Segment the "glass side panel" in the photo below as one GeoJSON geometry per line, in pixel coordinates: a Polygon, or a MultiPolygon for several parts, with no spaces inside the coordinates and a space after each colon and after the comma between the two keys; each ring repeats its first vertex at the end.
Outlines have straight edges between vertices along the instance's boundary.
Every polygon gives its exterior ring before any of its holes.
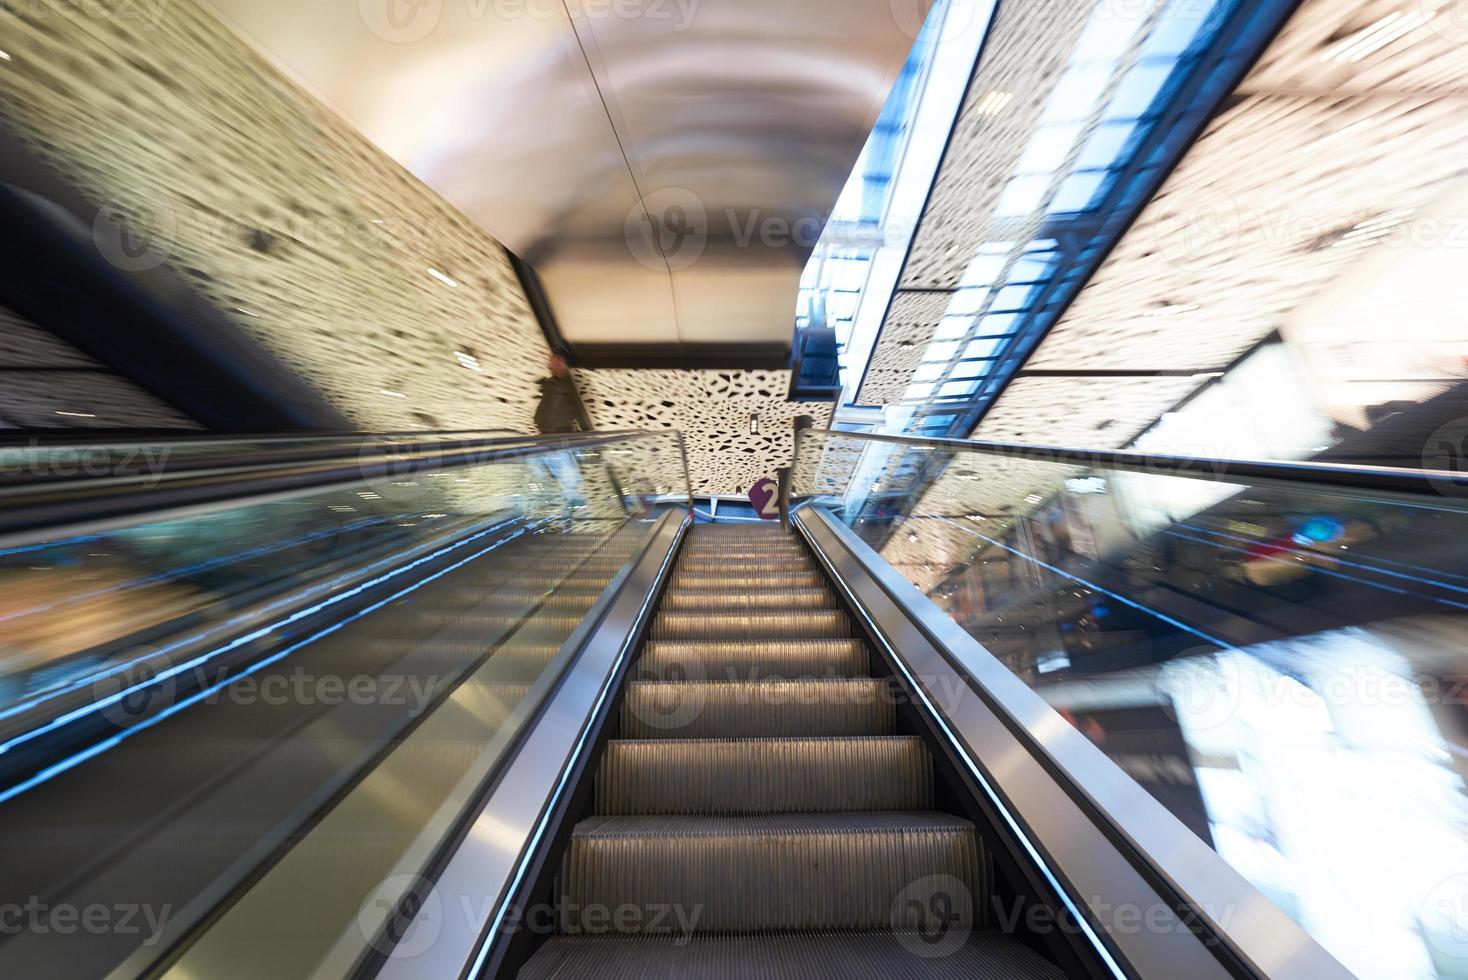
{"type": "Polygon", "coordinates": [[[64,961],[69,975],[103,975],[175,951],[184,975],[306,976],[329,962],[344,976],[375,940],[371,918],[384,881],[425,870],[434,845],[448,832],[575,658],[577,632],[666,511],[686,512],[690,505],[681,439],[668,433],[627,437],[589,449],[553,449],[451,469],[434,469],[164,522],[139,522],[4,555],[6,725],[0,732],[0,829],[8,855],[0,902],[86,909],[104,895],[126,895],[155,913],[147,929],[76,934],[23,928],[0,943],[0,976],[40,976],[64,961]],[[49,744],[50,724],[16,732],[23,709],[80,693],[95,725],[57,749],[49,744]],[[348,601],[366,580],[388,586],[369,606],[348,601]],[[53,754],[26,773],[16,760],[43,749],[53,754]],[[340,604],[343,612],[305,621],[297,614],[340,604]],[[223,667],[243,637],[249,655],[223,667]],[[254,942],[262,923],[280,942],[254,942]],[[207,932],[193,932],[205,915],[218,919],[207,932]]]}
{"type": "Polygon", "coordinates": [[[132,659],[138,650],[168,644],[178,623],[194,629],[256,609],[275,595],[410,552],[430,553],[434,546],[517,517],[647,512],[661,496],[687,491],[673,436],[648,436],[585,451],[551,451],[492,464],[389,477],[161,521],[140,521],[82,535],[0,548],[0,720],[36,696],[82,681],[103,665],[132,659]],[[674,457],[671,463],[659,462],[658,452],[674,457]]]}
{"type": "Polygon", "coordinates": [[[793,492],[825,502],[868,543],[1218,853],[1361,978],[1456,977],[1468,947],[1468,696],[1468,553],[1459,545],[1468,531],[1468,508],[1455,498],[1361,494],[1038,462],[974,451],[870,441],[837,433],[810,433],[797,460],[793,492]]]}

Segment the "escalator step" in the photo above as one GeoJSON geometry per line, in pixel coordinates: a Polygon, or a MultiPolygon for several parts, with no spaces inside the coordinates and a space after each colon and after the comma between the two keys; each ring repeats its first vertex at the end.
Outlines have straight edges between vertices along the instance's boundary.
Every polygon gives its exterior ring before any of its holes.
{"type": "Polygon", "coordinates": [[[683,548],[681,554],[688,557],[723,556],[762,557],[772,555],[801,556],[807,554],[806,549],[797,542],[785,542],[755,543],[733,542],[692,542],[683,548]]]}
{"type": "Polygon", "coordinates": [[[683,571],[721,572],[734,573],[740,572],[749,573],[769,572],[776,573],[806,571],[815,569],[812,557],[807,552],[795,554],[760,555],[746,555],[719,553],[680,556],[676,566],[683,571]]]}
{"type": "Polygon", "coordinates": [[[923,810],[933,807],[932,761],[920,738],[912,737],[858,737],[854,738],[625,741],[610,742],[596,780],[596,812],[602,814],[740,814],[839,811],[923,810]]]}
{"type": "Polygon", "coordinates": [[[825,587],[826,581],[818,571],[785,571],[736,575],[721,571],[689,572],[675,570],[670,583],[671,588],[715,590],[730,592],[746,589],[773,589],[825,587]]]}
{"type": "Polygon", "coordinates": [[[664,595],[660,608],[667,610],[687,610],[691,609],[722,610],[750,609],[755,610],[807,609],[834,609],[836,605],[833,594],[825,588],[783,589],[760,589],[719,591],[708,589],[682,589],[674,587],[664,595]]]}
{"type": "Polygon", "coordinates": [[[781,613],[713,614],[706,612],[660,611],[654,618],[650,634],[652,640],[730,640],[746,638],[777,639],[797,639],[849,637],[853,635],[851,623],[844,611],[831,609],[781,613]]]}
{"type": "Polygon", "coordinates": [[[656,641],[647,643],[635,668],[642,679],[671,680],[722,680],[795,679],[811,677],[865,677],[871,664],[863,641],[857,639],[831,639],[827,640],[765,640],[696,642],[656,641]]]}
{"type": "Polygon", "coordinates": [[[743,936],[675,936],[667,938],[600,936],[557,937],[544,944],[518,976],[523,980],[1063,980],[1063,972],[1017,941],[997,931],[975,930],[958,949],[941,956],[934,956],[932,934],[896,936],[890,933],[857,933],[743,936]]]}
{"type": "Polygon", "coordinates": [[[699,912],[696,931],[703,934],[787,930],[873,930],[894,928],[894,909],[904,892],[934,876],[951,876],[966,886],[972,900],[955,908],[960,927],[971,927],[973,910],[985,906],[980,844],[972,824],[956,816],[930,812],[826,813],[733,817],[604,816],[587,818],[575,827],[560,878],[563,925],[568,933],[582,932],[580,910],[678,908],[699,912]]]}
{"type": "Polygon", "coordinates": [[[817,679],[800,681],[670,683],[641,681],[630,683],[621,716],[621,733],[624,738],[730,738],[892,735],[895,724],[895,703],[887,681],[872,679],[817,679]]]}
{"type": "Polygon", "coordinates": [[[772,521],[768,523],[726,524],[697,524],[690,529],[690,539],[708,539],[739,538],[744,537],[764,539],[766,538],[788,540],[791,536],[781,525],[772,521]]]}

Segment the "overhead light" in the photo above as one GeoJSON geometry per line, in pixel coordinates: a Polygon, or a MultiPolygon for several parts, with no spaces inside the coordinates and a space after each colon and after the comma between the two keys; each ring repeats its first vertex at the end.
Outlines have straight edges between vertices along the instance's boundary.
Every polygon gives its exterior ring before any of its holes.
{"type": "Polygon", "coordinates": [[[976,113],[987,115],[997,115],[1003,112],[1013,97],[1013,93],[995,90],[991,90],[981,97],[975,108],[976,113]]]}
{"type": "Polygon", "coordinates": [[[0,61],[11,62],[12,58],[10,54],[3,50],[0,50],[0,61]]]}
{"type": "Polygon", "coordinates": [[[55,414],[59,416],[82,418],[96,418],[97,416],[91,413],[74,412],[66,411],[56,411],[55,414]]]}
{"type": "Polygon", "coordinates": [[[478,372],[481,371],[480,364],[476,356],[457,350],[454,352],[456,358],[462,367],[478,372]]]}
{"type": "Polygon", "coordinates": [[[260,315],[249,310],[240,307],[236,307],[235,310],[240,313],[257,319],[260,315]]]}
{"type": "Polygon", "coordinates": [[[429,267],[427,271],[429,275],[438,281],[452,288],[456,288],[458,284],[454,279],[433,267],[429,267]]]}
{"type": "Polygon", "coordinates": [[[1404,208],[1388,212],[1374,218],[1360,222],[1344,233],[1339,239],[1332,243],[1333,248],[1362,246],[1372,244],[1389,235],[1415,212],[1415,208],[1404,208]]]}
{"type": "Polygon", "coordinates": [[[909,532],[907,536],[908,541],[912,543],[917,543],[919,539],[918,535],[914,532],[909,532]]]}
{"type": "Polygon", "coordinates": [[[1386,46],[1413,30],[1428,23],[1433,16],[1419,10],[1408,14],[1398,9],[1365,28],[1347,37],[1322,53],[1321,60],[1339,63],[1355,63],[1386,46]]]}
{"type": "Polygon", "coordinates": [[[407,395],[403,393],[386,389],[379,389],[379,393],[385,396],[395,398],[406,399],[407,395]]]}
{"type": "Polygon", "coordinates": [[[1041,494],[1035,493],[1028,495],[1025,499],[1025,501],[1030,504],[1037,504],[1044,499],[1041,494]]]}
{"type": "Polygon", "coordinates": [[[750,428],[750,435],[759,435],[759,423],[760,417],[758,413],[752,413],[749,418],[750,428]]]}

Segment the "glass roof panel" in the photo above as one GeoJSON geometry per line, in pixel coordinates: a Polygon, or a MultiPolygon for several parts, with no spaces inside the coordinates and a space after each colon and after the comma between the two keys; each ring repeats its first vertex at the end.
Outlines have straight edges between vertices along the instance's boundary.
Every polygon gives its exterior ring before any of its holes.
{"type": "Polygon", "coordinates": [[[972,255],[936,334],[923,353],[922,382],[909,387],[903,402],[917,401],[916,411],[891,414],[891,425],[900,431],[932,431],[940,415],[953,421],[948,435],[966,435],[1127,224],[1174,157],[1151,158],[1159,140],[1184,118],[1201,119],[1227,92],[1212,70],[1223,57],[1240,61],[1248,56],[1213,43],[1225,23],[1247,14],[1241,0],[1142,0],[1128,5],[1096,0],[1088,21],[1025,144],[1023,152],[1006,176],[985,236],[952,245],[950,254],[972,248],[972,255]],[[1173,104],[1189,78],[1190,102],[1173,104]],[[956,398],[964,408],[954,412],[948,400],[956,398]],[[943,399],[944,413],[927,411],[943,399]],[[1017,240],[1016,227],[1034,237],[1017,240]]]}

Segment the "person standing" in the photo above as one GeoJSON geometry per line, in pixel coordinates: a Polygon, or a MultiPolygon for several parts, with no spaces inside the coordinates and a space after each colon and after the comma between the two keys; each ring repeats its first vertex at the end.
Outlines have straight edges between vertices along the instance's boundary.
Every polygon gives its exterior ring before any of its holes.
{"type": "Polygon", "coordinates": [[[552,352],[547,364],[550,375],[539,380],[540,400],[534,416],[534,422],[540,434],[555,434],[582,431],[591,431],[592,425],[580,397],[565,357],[557,352],[552,352]]]}

